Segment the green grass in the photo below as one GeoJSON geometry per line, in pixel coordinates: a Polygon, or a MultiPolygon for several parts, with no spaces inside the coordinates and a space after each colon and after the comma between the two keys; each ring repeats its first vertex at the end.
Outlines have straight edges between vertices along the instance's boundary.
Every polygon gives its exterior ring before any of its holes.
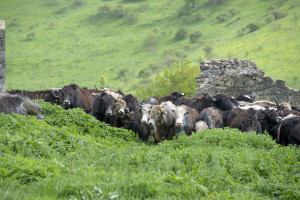
{"type": "Polygon", "coordinates": [[[12,115],[0,115],[0,193],[1,199],[200,199],[300,199],[300,149],[292,146],[285,147],[279,146],[267,135],[258,135],[254,133],[243,133],[235,129],[221,129],[207,130],[201,133],[195,133],[191,136],[180,135],[178,139],[154,145],[151,141],[147,143],[138,141],[133,132],[108,126],[96,120],[79,109],[63,111],[60,107],[41,102],[45,119],[41,122],[30,116],[12,115]]]}
{"type": "Polygon", "coordinates": [[[0,5],[0,19],[6,20],[6,89],[22,89],[33,90],[60,87],[73,83],[89,87],[96,85],[100,87],[109,85],[113,89],[121,89],[126,92],[131,92],[135,94],[136,88],[145,87],[151,82],[151,76],[143,77],[139,76],[139,71],[148,68],[154,75],[162,71],[165,67],[173,62],[187,59],[198,65],[199,59],[223,58],[233,58],[250,59],[258,65],[267,75],[277,79],[285,79],[289,87],[300,88],[300,68],[299,63],[300,29],[299,21],[300,5],[297,0],[281,1],[283,0],[267,1],[254,0],[248,1],[244,0],[204,1],[196,0],[196,8],[184,8],[185,1],[180,0],[166,1],[150,0],[134,2],[120,0],[102,1],[91,0],[87,1],[47,0],[1,0],[0,5]],[[253,32],[244,31],[239,37],[237,33],[252,23],[258,25],[259,29],[253,32]],[[175,34],[180,28],[184,28],[187,34],[185,38],[181,40],[175,39],[175,34]],[[197,41],[189,42],[189,35],[201,31],[201,35],[197,41]],[[286,16],[275,20],[273,15],[275,11],[286,16]],[[127,14],[123,17],[116,17],[120,12],[120,7],[127,14]],[[106,12],[99,12],[99,8],[105,6],[110,9],[106,12]],[[213,51],[208,54],[204,52],[205,47],[210,47],[213,51]],[[217,16],[222,16],[223,21],[218,21],[217,16]],[[226,2],[219,5],[215,2],[226,2]],[[264,22],[269,17],[269,23],[264,22]]]}

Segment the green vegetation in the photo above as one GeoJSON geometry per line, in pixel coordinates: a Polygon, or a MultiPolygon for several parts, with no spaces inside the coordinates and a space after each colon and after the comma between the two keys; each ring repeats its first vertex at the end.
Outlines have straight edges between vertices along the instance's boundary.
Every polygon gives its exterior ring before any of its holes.
{"type": "Polygon", "coordinates": [[[0,115],[0,199],[167,199],[300,199],[300,149],[292,146],[284,147],[279,146],[267,135],[257,135],[253,133],[243,133],[235,129],[223,129],[207,130],[201,133],[195,133],[191,136],[180,135],[178,139],[165,142],[155,145],[151,142],[145,143],[138,141],[133,132],[108,126],[96,120],[79,109],[63,110],[58,106],[53,106],[40,100],[45,117],[44,121],[38,121],[35,117],[16,115],[0,115]]]}
{"type": "Polygon", "coordinates": [[[32,90],[59,87],[73,83],[83,86],[91,87],[104,85],[98,77],[105,77],[106,84],[114,90],[118,89],[135,94],[136,88],[145,88],[149,86],[151,78],[164,70],[169,65],[186,59],[197,65],[200,57],[204,59],[219,58],[233,58],[250,59],[269,76],[278,79],[284,79],[290,87],[300,88],[300,82],[297,78],[300,74],[299,57],[300,47],[299,22],[300,4],[298,0],[251,1],[221,0],[174,0],[170,1],[146,0],[91,0],[87,1],[79,0],[0,0],[0,19],[6,20],[6,89],[25,89],[32,90]],[[120,72],[126,72],[124,77],[120,77],[120,72]]]}

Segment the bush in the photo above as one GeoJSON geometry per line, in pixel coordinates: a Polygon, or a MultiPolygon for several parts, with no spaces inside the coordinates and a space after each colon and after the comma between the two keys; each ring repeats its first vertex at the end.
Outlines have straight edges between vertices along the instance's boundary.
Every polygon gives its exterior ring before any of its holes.
{"type": "Polygon", "coordinates": [[[189,41],[190,43],[194,43],[198,41],[198,40],[202,35],[202,33],[198,31],[191,33],[189,37],[189,41]]]}
{"type": "Polygon", "coordinates": [[[249,32],[250,33],[256,31],[260,29],[260,25],[256,23],[251,23],[247,25],[246,28],[248,28],[249,32]]]}
{"type": "Polygon", "coordinates": [[[75,0],[72,5],[72,8],[76,9],[84,6],[85,4],[83,1],[79,0],[75,0]]]}
{"type": "Polygon", "coordinates": [[[127,20],[129,24],[133,24],[137,22],[138,20],[137,16],[133,14],[129,14],[127,17],[127,20]]]}
{"type": "Polygon", "coordinates": [[[27,33],[26,40],[29,41],[30,41],[34,39],[35,38],[35,34],[36,33],[32,32],[28,34],[27,33]]]}
{"type": "Polygon", "coordinates": [[[110,11],[111,11],[110,7],[106,5],[102,6],[101,5],[98,9],[98,13],[102,16],[106,16],[110,15],[110,11]]]}
{"type": "Polygon", "coordinates": [[[207,58],[210,58],[213,51],[213,48],[210,46],[206,46],[204,47],[204,51],[205,53],[207,58]]]}
{"type": "Polygon", "coordinates": [[[221,23],[226,21],[230,16],[228,14],[224,13],[221,14],[216,17],[216,19],[219,20],[217,21],[221,23]]]}
{"type": "Polygon", "coordinates": [[[268,15],[265,19],[264,21],[267,25],[268,24],[274,21],[275,19],[276,18],[272,15],[268,15]]]}
{"type": "Polygon", "coordinates": [[[175,36],[175,40],[182,40],[186,38],[187,34],[187,30],[184,28],[179,28],[176,33],[175,36]]]}
{"type": "Polygon", "coordinates": [[[152,35],[148,35],[150,36],[147,36],[142,45],[143,48],[155,47],[159,44],[160,40],[160,37],[158,36],[152,35]]]}
{"type": "Polygon", "coordinates": [[[122,18],[128,14],[128,11],[121,6],[116,7],[112,12],[112,15],[116,18],[122,18]]]}
{"type": "Polygon", "coordinates": [[[274,16],[275,20],[277,20],[285,17],[286,15],[286,14],[278,10],[274,10],[276,11],[272,11],[272,15],[274,16]]]}
{"type": "Polygon", "coordinates": [[[188,97],[193,96],[196,88],[195,77],[199,76],[200,70],[198,66],[194,65],[191,62],[187,61],[186,62],[172,65],[168,67],[160,74],[154,77],[151,85],[146,88],[141,88],[137,90],[137,95],[140,100],[148,98],[152,96],[156,96],[161,97],[169,94],[173,91],[177,91],[184,92],[188,97]]]}
{"type": "Polygon", "coordinates": [[[65,14],[67,12],[67,8],[66,7],[62,7],[64,8],[61,8],[54,13],[58,14],[65,14]]]}

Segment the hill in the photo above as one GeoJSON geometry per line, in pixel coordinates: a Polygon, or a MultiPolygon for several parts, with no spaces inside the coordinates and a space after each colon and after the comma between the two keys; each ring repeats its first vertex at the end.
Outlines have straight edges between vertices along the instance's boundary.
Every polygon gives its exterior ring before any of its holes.
{"type": "Polygon", "coordinates": [[[220,58],[235,58],[250,59],[269,76],[278,79],[284,79],[290,87],[300,89],[300,62],[299,58],[300,46],[300,3],[296,0],[285,1],[281,0],[267,1],[256,0],[250,1],[238,0],[171,0],[165,1],[151,0],[74,0],[70,1],[64,0],[0,0],[0,19],[6,20],[6,89],[22,89],[33,90],[64,86],[73,83],[89,87],[97,87],[109,86],[113,89],[121,89],[125,92],[135,93],[136,89],[149,85],[152,76],[162,71],[165,67],[174,62],[187,59],[197,64],[200,59],[220,58]]]}
{"type": "Polygon", "coordinates": [[[39,101],[43,108],[44,120],[37,120],[34,116],[12,115],[0,114],[0,193],[1,199],[144,199],[289,199],[300,199],[299,187],[300,175],[299,148],[293,146],[281,147],[268,135],[252,133],[243,133],[236,129],[213,129],[190,136],[180,135],[178,139],[167,141],[154,145],[152,140],[147,143],[139,141],[132,131],[110,127],[79,109],[61,110],[63,108],[39,101]]]}

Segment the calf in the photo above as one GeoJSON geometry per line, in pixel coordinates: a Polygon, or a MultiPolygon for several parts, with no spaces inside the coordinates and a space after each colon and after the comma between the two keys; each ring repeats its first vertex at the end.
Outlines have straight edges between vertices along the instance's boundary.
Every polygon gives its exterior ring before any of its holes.
{"type": "Polygon", "coordinates": [[[92,114],[93,110],[93,99],[94,101],[92,94],[85,89],[79,87],[79,86],[75,84],[71,84],[67,86],[64,86],[62,89],[63,107],[64,109],[75,108],[82,108],[86,113],[91,114],[92,114]]]}

